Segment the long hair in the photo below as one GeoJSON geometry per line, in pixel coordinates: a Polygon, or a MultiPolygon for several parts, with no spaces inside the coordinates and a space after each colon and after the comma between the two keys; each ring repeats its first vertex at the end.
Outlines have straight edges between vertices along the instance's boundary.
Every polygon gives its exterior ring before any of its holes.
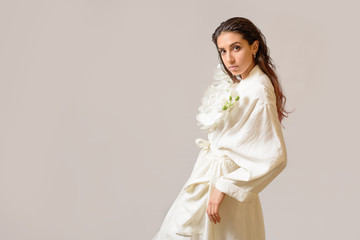
{"type": "MultiPolygon", "coordinates": [[[[283,94],[282,88],[278,79],[275,66],[269,54],[269,50],[266,44],[266,38],[256,26],[249,20],[245,18],[241,17],[234,17],[225,21],[220,24],[212,35],[212,40],[218,50],[217,39],[222,32],[235,32],[241,34],[243,38],[251,45],[252,45],[255,40],[258,40],[259,44],[258,50],[255,57],[255,64],[258,64],[261,69],[270,79],[274,88],[275,93],[276,97],[276,103],[279,121],[281,122],[284,117],[288,117],[288,113],[285,109],[286,98],[283,94]]],[[[225,70],[230,77],[234,82],[238,81],[236,77],[227,69],[218,51],[220,60],[225,70]]]]}

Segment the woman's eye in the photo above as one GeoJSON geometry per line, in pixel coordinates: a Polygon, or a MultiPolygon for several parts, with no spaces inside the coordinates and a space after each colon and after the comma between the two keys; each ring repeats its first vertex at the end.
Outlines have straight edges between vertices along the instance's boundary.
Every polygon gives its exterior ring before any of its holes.
{"type": "Polygon", "coordinates": [[[224,54],[225,52],[225,50],[220,50],[220,54],[224,54]]]}
{"type": "Polygon", "coordinates": [[[234,50],[240,50],[240,47],[238,46],[234,46],[234,50]]]}

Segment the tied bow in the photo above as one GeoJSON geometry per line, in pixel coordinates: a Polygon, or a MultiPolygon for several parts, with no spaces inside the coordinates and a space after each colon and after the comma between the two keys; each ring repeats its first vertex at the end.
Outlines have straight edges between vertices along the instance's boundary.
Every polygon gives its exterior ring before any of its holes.
{"type": "Polygon", "coordinates": [[[210,149],[210,142],[202,138],[197,138],[195,141],[195,142],[199,147],[203,149],[208,149],[206,150],[210,149]]]}

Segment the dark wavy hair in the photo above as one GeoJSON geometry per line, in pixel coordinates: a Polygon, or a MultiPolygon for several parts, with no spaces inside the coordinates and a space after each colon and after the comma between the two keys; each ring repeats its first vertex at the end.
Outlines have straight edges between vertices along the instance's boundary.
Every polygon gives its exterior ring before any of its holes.
{"type": "MultiPolygon", "coordinates": [[[[235,32],[241,34],[244,40],[245,39],[251,46],[255,40],[258,40],[259,44],[258,50],[255,58],[255,62],[270,79],[273,85],[276,97],[276,103],[279,121],[281,122],[284,117],[288,117],[288,113],[285,109],[286,98],[283,94],[282,88],[278,79],[275,66],[269,54],[269,50],[266,44],[266,38],[256,26],[249,20],[245,18],[241,17],[234,17],[225,21],[220,24],[212,35],[212,40],[218,50],[217,39],[222,32],[235,32]]],[[[218,51],[220,60],[225,70],[230,77],[234,82],[238,81],[236,77],[227,69],[220,55],[219,51],[218,51]]]]}

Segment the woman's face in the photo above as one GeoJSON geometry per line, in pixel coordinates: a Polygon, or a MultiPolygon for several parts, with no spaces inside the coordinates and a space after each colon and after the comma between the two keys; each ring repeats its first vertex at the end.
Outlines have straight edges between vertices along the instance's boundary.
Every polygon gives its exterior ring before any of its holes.
{"type": "Polygon", "coordinates": [[[234,32],[221,32],[217,40],[218,50],[223,61],[227,69],[234,75],[240,75],[244,79],[255,65],[254,57],[253,54],[257,52],[258,48],[258,41],[256,41],[251,45],[244,39],[241,34],[234,32]]]}

